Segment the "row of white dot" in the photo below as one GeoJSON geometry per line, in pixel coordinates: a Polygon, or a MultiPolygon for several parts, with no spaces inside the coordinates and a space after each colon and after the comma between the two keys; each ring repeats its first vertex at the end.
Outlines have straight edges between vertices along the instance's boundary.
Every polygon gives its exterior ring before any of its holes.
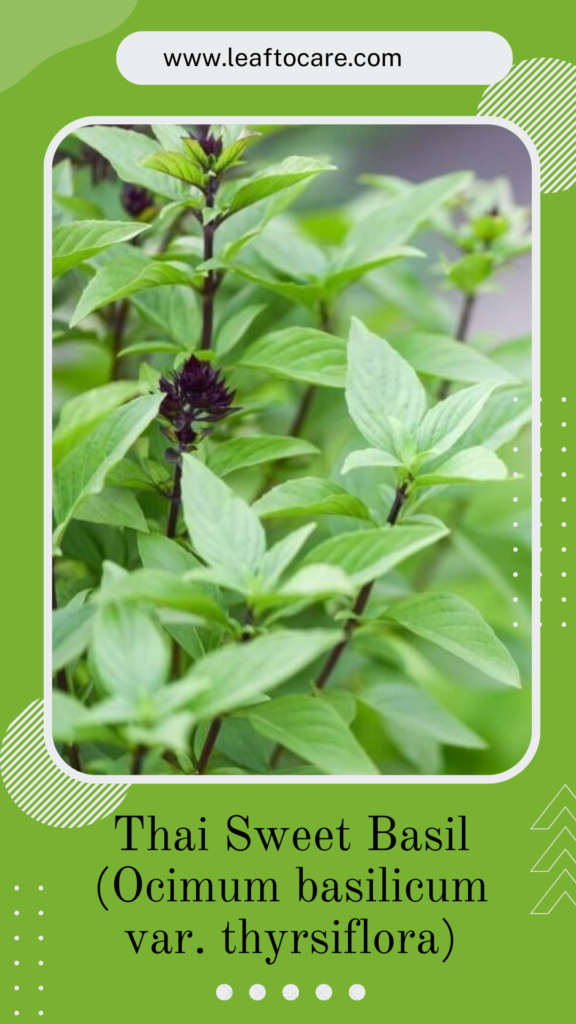
{"type": "MultiPolygon", "coordinates": [[[[259,1001],[265,998],[266,994],[265,986],[256,984],[249,989],[249,995],[252,1000],[259,1001]]],[[[299,994],[298,986],[290,984],[283,987],[282,992],[283,997],[288,1001],[292,1001],[298,998],[299,994]]],[[[326,984],[321,984],[316,988],[315,993],[317,998],[323,1001],[329,1000],[332,995],[332,988],[326,984]]],[[[230,985],[222,984],[216,990],[216,995],[219,1000],[226,1001],[230,999],[233,994],[233,990],[230,985]]],[[[348,993],[351,998],[356,1001],[362,1000],[365,995],[365,988],[359,984],[354,984],[349,988],[348,993]]]]}

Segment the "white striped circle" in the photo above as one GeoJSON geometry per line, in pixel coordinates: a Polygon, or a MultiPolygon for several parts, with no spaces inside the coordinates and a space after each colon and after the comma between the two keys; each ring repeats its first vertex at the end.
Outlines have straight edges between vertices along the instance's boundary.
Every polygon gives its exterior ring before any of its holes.
{"type": "Polygon", "coordinates": [[[44,702],[40,700],[32,703],[11,723],[2,742],[0,757],[0,768],[7,791],[18,807],[35,820],[54,827],[71,828],[90,824],[110,814],[121,803],[129,788],[129,784],[98,784],[94,782],[77,780],[64,772],[52,759],[46,747],[44,737],[44,702]]]}
{"type": "Polygon", "coordinates": [[[480,116],[496,116],[508,119],[523,129],[533,142],[538,152],[541,166],[540,189],[545,193],[569,189],[576,179],[576,65],[566,61],[550,58],[535,58],[515,64],[505,78],[486,89],[477,110],[480,116]]]}

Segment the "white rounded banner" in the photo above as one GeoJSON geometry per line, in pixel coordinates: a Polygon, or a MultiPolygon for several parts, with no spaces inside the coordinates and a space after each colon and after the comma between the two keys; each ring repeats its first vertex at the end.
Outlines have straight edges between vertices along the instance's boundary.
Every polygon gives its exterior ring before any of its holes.
{"type": "Polygon", "coordinates": [[[295,31],[259,32],[181,31],[143,31],[130,34],[121,42],[117,52],[117,65],[122,75],[133,84],[150,85],[266,84],[279,85],[491,85],[506,76],[512,65],[512,49],[504,37],[491,31],[415,32],[309,32],[295,31]]]}

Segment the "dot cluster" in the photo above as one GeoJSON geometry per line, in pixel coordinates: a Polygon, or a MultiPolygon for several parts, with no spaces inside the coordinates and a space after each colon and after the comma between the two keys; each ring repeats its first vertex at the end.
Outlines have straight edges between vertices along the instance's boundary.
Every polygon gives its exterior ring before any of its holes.
{"type": "MultiPolygon", "coordinates": [[[[321,984],[316,987],[315,994],[320,1001],[327,1001],[333,996],[333,990],[328,984],[321,984]]],[[[264,986],[260,984],[253,984],[249,990],[249,995],[252,1000],[256,1001],[260,1001],[266,997],[266,990],[264,986]]],[[[286,1000],[291,1001],[296,1000],[299,996],[300,992],[297,986],[293,984],[286,984],[282,990],[282,995],[286,1000]]],[[[231,986],[226,984],[220,984],[216,990],[216,995],[219,1000],[226,1001],[232,998],[233,994],[233,990],[231,986]]],[[[349,997],[355,1001],[364,999],[366,992],[364,987],[359,984],[353,984],[348,991],[349,997]]]]}
{"type": "MultiPolygon", "coordinates": [[[[21,992],[21,987],[18,983],[12,987],[16,993],[21,992]]],[[[39,993],[44,991],[44,985],[33,986],[39,993]]],[[[13,913],[15,917],[21,917],[20,909],[15,909],[13,913]]],[[[39,935],[35,936],[35,941],[44,941],[44,935],[39,935]]],[[[16,934],[13,937],[15,942],[21,942],[20,935],[16,934]]],[[[20,967],[20,961],[16,959],[13,963],[15,968],[20,967]]],[[[44,1016],[44,1010],[33,1011],[39,1016],[44,1016]]],[[[16,1008],[13,1012],[14,1016],[20,1016],[20,1010],[16,1008]]],[[[20,892],[20,885],[14,885],[14,890],[16,893],[20,892]]],[[[37,966],[42,967],[44,963],[43,960],[37,960],[37,966]]],[[[38,916],[44,916],[44,911],[39,909],[37,912],[38,916]]],[[[42,892],[44,888],[42,884],[37,887],[39,892],[42,892]]],[[[24,935],[22,941],[27,941],[24,935]]]]}

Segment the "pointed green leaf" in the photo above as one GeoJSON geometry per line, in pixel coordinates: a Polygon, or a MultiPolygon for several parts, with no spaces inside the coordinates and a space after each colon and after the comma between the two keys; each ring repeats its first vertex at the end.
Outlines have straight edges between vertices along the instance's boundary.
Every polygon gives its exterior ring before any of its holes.
{"type": "Polygon", "coordinates": [[[184,199],[189,191],[186,186],[162,173],[144,167],[141,162],[148,156],[162,151],[160,144],[143,133],[111,126],[88,126],[76,130],[75,135],[107,159],[111,163],[120,180],[142,186],[159,195],[172,200],[184,199]]]}
{"type": "Polygon", "coordinates": [[[111,222],[99,220],[83,220],[60,225],[54,229],[52,240],[52,255],[53,277],[57,277],[73,267],[111,246],[128,240],[148,230],[148,225],[131,222],[111,222]]]}
{"type": "Polygon", "coordinates": [[[230,571],[236,576],[246,578],[256,573],[263,559],[266,548],[265,533],[256,513],[206,466],[190,455],[184,455],[183,460],[182,497],[185,521],[195,550],[208,565],[230,571]]]}
{"type": "Polygon", "coordinates": [[[307,515],[337,515],[372,521],[369,510],[362,501],[337,484],[323,478],[306,477],[287,481],[270,490],[251,507],[262,518],[268,518],[307,515]]]}
{"type": "Polygon", "coordinates": [[[509,476],[506,465],[489,449],[481,447],[475,447],[462,450],[453,454],[445,461],[429,467],[425,464],[416,479],[416,486],[426,486],[445,483],[451,484],[503,480],[509,476]]]}
{"type": "Polygon", "coordinates": [[[205,590],[196,584],[180,578],[172,573],[162,569],[143,568],[123,576],[108,586],[105,592],[100,592],[99,596],[100,602],[145,602],[161,608],[170,608],[190,613],[208,621],[215,621],[225,626],[229,620],[221,605],[207,595],[205,590]]]}
{"type": "Polygon", "coordinates": [[[103,487],[108,471],[122,459],[132,445],[155,417],[163,397],[161,393],[138,398],[109,414],[91,433],[86,436],[56,468],[54,475],[54,513],[57,526],[54,535],[54,545],[58,545],[69,522],[82,501],[89,495],[98,493],[103,487]]]}
{"type": "Polygon", "coordinates": [[[344,340],[333,335],[310,328],[298,327],[291,327],[263,337],[249,347],[238,365],[266,371],[280,377],[328,387],[340,388],[344,386],[346,371],[346,344],[344,340]]]}
{"type": "Polygon", "coordinates": [[[300,672],[335,645],[342,635],[336,630],[309,629],[297,631],[280,631],[257,638],[246,644],[228,645],[213,652],[195,664],[188,676],[168,688],[173,707],[188,705],[198,719],[211,718],[233,709],[269,691],[300,672]]]}
{"type": "Polygon", "coordinates": [[[485,741],[452,714],[425,691],[417,687],[401,683],[370,686],[360,694],[360,699],[371,707],[388,723],[448,745],[473,749],[484,749],[487,745],[485,741]]]}
{"type": "Polygon", "coordinates": [[[170,666],[170,651],[169,646],[151,614],[137,605],[109,603],[99,608],[95,623],[91,653],[98,676],[109,693],[120,696],[133,705],[137,704],[144,711],[147,697],[167,682],[170,666]]]}
{"type": "Polygon", "coordinates": [[[375,448],[369,448],[352,452],[346,458],[341,470],[342,476],[354,469],[366,467],[397,467],[401,464],[396,456],[381,449],[375,448]]]}
{"type": "Polygon", "coordinates": [[[142,160],[142,166],[168,175],[201,189],[203,188],[207,180],[206,175],[192,160],[182,153],[161,151],[149,155],[142,160]]]}
{"type": "Polygon", "coordinates": [[[440,455],[450,450],[476,419],[498,384],[479,384],[461,390],[438,403],[427,412],[417,432],[417,440],[419,451],[440,455]]]}
{"type": "Polygon", "coordinates": [[[520,687],[521,683],[518,669],[510,654],[489,625],[474,607],[462,598],[450,593],[433,592],[412,597],[388,609],[387,615],[410,631],[439,646],[493,678],[507,686],[520,687]]]}
{"type": "Polygon", "coordinates": [[[107,259],[102,261],[98,267],[95,274],[84,290],[73,313],[70,326],[74,326],[97,309],[133,295],[140,291],[177,284],[191,284],[190,272],[165,261],[156,261],[135,249],[119,248],[107,259]]]}
{"type": "Polygon", "coordinates": [[[346,399],[351,417],[362,434],[371,445],[390,453],[395,453],[394,432],[390,422],[391,418],[397,419],[408,432],[415,433],[426,410],[426,397],[424,389],[412,367],[384,340],[368,331],[360,321],[353,318],[348,347],[348,370],[346,386],[346,399]]]}
{"type": "Polygon", "coordinates": [[[448,532],[447,528],[437,525],[412,525],[408,526],[388,526],[378,529],[370,529],[341,534],[323,542],[308,553],[303,564],[327,563],[339,566],[358,585],[362,585],[386,574],[409,557],[442,539],[448,532]]]}
{"type": "Polygon", "coordinates": [[[140,381],[122,381],[113,382],[84,392],[66,402],[62,408],[59,421],[53,435],[52,456],[54,469],[76,444],[113,410],[142,394],[144,389],[140,381]]]}
{"type": "Polygon", "coordinates": [[[462,383],[480,383],[488,381],[498,381],[509,382],[512,376],[505,368],[472,347],[441,334],[416,333],[396,339],[392,343],[396,349],[414,368],[418,373],[430,377],[462,383]]]}
{"type": "Polygon", "coordinates": [[[377,775],[378,771],[342,718],[330,704],[316,697],[304,695],[293,695],[278,698],[257,706],[246,713],[256,730],[264,736],[284,746],[328,774],[337,775],[377,775]]]}
{"type": "Polygon", "coordinates": [[[273,435],[263,435],[251,437],[236,437],[221,443],[210,452],[207,460],[209,468],[221,478],[232,472],[267,462],[318,453],[318,449],[310,443],[299,438],[285,437],[273,435]]]}
{"type": "Polygon", "coordinates": [[[320,173],[334,169],[330,164],[307,157],[289,157],[279,164],[270,167],[240,185],[235,192],[229,207],[229,212],[233,213],[252,205],[278,192],[288,188],[302,181],[316,177],[320,173]]]}

